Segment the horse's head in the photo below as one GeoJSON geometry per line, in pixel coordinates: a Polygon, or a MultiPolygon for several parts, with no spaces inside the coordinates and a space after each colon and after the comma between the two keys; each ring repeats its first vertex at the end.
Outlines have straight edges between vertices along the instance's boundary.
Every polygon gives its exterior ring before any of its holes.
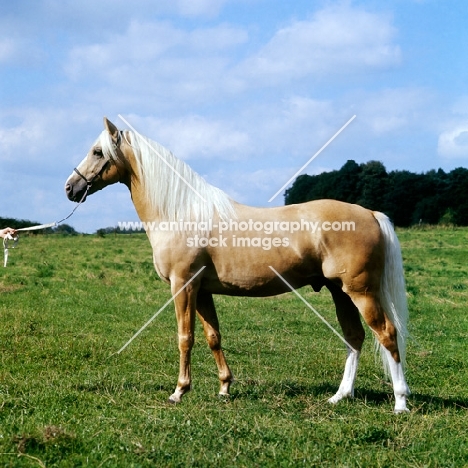
{"type": "Polygon", "coordinates": [[[69,177],[66,182],[65,187],[66,194],[69,199],[76,202],[84,201],[88,195],[102,189],[108,185],[118,182],[124,183],[128,185],[130,169],[123,151],[125,150],[124,145],[128,145],[127,140],[122,137],[122,132],[118,130],[114,124],[104,117],[104,122],[105,130],[91,148],[87,155],[69,177]]]}

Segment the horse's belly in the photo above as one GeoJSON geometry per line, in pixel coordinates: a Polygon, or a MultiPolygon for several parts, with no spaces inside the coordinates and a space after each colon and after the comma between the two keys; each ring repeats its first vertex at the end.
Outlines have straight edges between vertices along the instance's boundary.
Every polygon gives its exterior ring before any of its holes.
{"type": "Polygon", "coordinates": [[[214,294],[234,295],[245,296],[260,297],[276,295],[291,291],[292,288],[296,289],[305,285],[309,285],[313,282],[313,278],[321,276],[320,270],[312,269],[305,270],[302,266],[299,268],[286,268],[283,266],[258,263],[252,263],[244,268],[231,264],[216,268],[216,266],[208,267],[204,273],[201,287],[206,290],[214,294]]]}

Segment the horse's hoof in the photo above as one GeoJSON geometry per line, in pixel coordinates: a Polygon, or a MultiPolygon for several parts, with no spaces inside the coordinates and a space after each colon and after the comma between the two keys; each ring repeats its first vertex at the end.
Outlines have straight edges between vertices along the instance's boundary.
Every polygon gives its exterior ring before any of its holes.
{"type": "Polygon", "coordinates": [[[341,400],[349,398],[353,398],[352,397],[351,395],[344,395],[339,393],[337,394],[327,400],[328,403],[334,405],[341,401],[341,400]]]}
{"type": "Polygon", "coordinates": [[[219,400],[226,402],[231,400],[231,395],[229,394],[223,394],[219,393],[217,396],[219,400]]]}
{"type": "Polygon", "coordinates": [[[167,401],[170,404],[174,405],[178,403],[178,402],[173,399],[170,396],[167,401]]]}
{"type": "Polygon", "coordinates": [[[168,398],[169,403],[174,404],[180,403],[183,396],[186,393],[190,390],[190,387],[183,391],[179,390],[176,388],[175,392],[169,396],[169,400],[168,398]]]}

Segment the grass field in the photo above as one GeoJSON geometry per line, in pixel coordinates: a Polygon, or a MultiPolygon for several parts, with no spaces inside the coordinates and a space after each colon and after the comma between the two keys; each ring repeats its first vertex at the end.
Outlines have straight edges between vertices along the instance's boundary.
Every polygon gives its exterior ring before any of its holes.
{"type": "MultiPolygon", "coordinates": [[[[375,359],[369,331],[356,382],[356,398],[331,407],[327,402],[341,381],[345,355],[343,344],[292,294],[264,299],[216,297],[227,359],[237,379],[230,399],[217,399],[218,384],[216,368],[199,324],[193,356],[193,389],[178,406],[166,402],[176,383],[179,364],[173,306],[168,307],[121,355],[113,355],[170,297],[169,287],[158,280],[152,266],[150,246],[144,235],[58,237],[53,235],[21,238],[18,250],[11,250],[9,267],[0,271],[0,466],[37,467],[145,467],[149,466],[240,467],[272,466],[373,467],[468,467],[468,228],[398,230],[403,250],[410,310],[410,332],[407,377],[413,395],[409,398],[410,414],[394,415],[392,389],[384,379],[380,363],[375,359]]],[[[300,291],[333,325],[338,326],[328,292],[318,294],[306,288],[300,291]]]]}

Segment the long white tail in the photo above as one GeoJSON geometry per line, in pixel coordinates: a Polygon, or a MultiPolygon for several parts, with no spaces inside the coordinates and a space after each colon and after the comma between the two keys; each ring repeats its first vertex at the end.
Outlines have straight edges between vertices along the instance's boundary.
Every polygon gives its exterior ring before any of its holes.
{"type": "MultiPolygon", "coordinates": [[[[404,367],[406,356],[406,339],[408,335],[407,327],[408,317],[408,310],[402,257],[400,245],[392,224],[388,217],[382,213],[378,212],[373,212],[374,216],[379,223],[381,231],[384,237],[385,247],[385,265],[383,274],[381,280],[381,297],[382,305],[388,317],[397,329],[397,339],[401,362],[404,367]]],[[[384,365],[387,376],[389,372],[387,360],[381,352],[384,365]]],[[[381,346],[377,346],[382,352],[381,346]]]]}

